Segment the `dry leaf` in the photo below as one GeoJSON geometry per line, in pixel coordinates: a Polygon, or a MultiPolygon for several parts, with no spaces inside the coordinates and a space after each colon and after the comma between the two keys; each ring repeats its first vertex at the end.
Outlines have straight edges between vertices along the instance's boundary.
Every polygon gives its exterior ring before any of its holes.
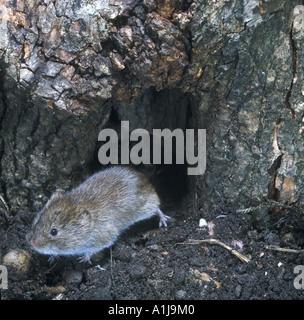
{"type": "Polygon", "coordinates": [[[211,271],[218,272],[218,269],[213,267],[206,266],[207,269],[211,271]]]}
{"type": "Polygon", "coordinates": [[[203,284],[203,282],[210,282],[210,281],[214,282],[218,290],[219,287],[220,289],[220,283],[212,278],[211,276],[204,272],[200,272],[199,270],[190,268],[187,278],[190,282],[199,284],[201,287],[203,284]]]}

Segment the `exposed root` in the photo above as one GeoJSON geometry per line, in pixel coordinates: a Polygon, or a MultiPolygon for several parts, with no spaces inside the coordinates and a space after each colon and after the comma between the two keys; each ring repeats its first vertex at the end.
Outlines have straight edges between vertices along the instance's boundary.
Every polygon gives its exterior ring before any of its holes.
{"type": "Polygon", "coordinates": [[[291,208],[291,206],[283,204],[273,200],[268,199],[266,203],[262,204],[259,205],[255,207],[251,207],[243,209],[239,209],[235,211],[238,213],[250,213],[256,210],[257,210],[267,207],[265,208],[271,209],[276,207],[291,208]]]}
{"type": "Polygon", "coordinates": [[[303,249],[298,249],[298,250],[296,249],[282,248],[275,245],[266,245],[265,248],[269,250],[273,250],[282,252],[295,253],[303,253],[304,251],[303,249]]]}
{"type": "Polygon", "coordinates": [[[10,218],[9,213],[9,208],[4,199],[0,194],[0,200],[2,203],[4,207],[5,208],[0,208],[0,212],[3,213],[7,220],[11,219],[10,218]]]}
{"type": "Polygon", "coordinates": [[[189,239],[187,241],[180,243],[176,243],[179,244],[198,244],[205,243],[216,244],[221,246],[229,251],[243,262],[245,263],[249,263],[250,261],[250,259],[241,254],[237,251],[224,243],[216,239],[212,239],[212,238],[210,239],[205,239],[201,240],[189,239]]]}

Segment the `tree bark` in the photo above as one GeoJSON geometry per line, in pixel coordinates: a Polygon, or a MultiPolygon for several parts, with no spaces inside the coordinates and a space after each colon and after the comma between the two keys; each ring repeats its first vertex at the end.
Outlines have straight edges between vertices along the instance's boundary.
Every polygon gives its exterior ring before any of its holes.
{"type": "Polygon", "coordinates": [[[304,191],[303,134],[303,3],[299,0],[283,1],[276,0],[260,1],[252,0],[222,1],[200,0],[120,0],[92,1],[46,0],[37,2],[20,0],[8,1],[0,0],[0,63],[1,69],[0,92],[0,129],[1,191],[13,211],[28,208],[38,210],[54,190],[70,188],[87,175],[94,160],[98,133],[107,123],[113,109],[119,120],[130,120],[130,128],[207,128],[207,169],[203,176],[195,178],[195,186],[190,192],[199,194],[199,207],[209,209],[218,203],[219,198],[251,205],[265,198],[289,203],[300,200],[304,191]]]}
{"type": "Polygon", "coordinates": [[[201,53],[194,55],[194,65],[202,65],[202,75],[197,83],[198,111],[198,126],[207,128],[208,136],[208,169],[204,180],[203,201],[207,205],[211,202],[216,203],[219,195],[227,199],[234,199],[242,203],[253,204],[265,198],[290,203],[301,199],[303,192],[303,163],[301,154],[303,149],[303,127],[302,123],[303,113],[303,45],[303,3],[299,1],[236,1],[232,4],[207,1],[203,7],[193,3],[195,20],[192,24],[192,51],[201,53]]]}

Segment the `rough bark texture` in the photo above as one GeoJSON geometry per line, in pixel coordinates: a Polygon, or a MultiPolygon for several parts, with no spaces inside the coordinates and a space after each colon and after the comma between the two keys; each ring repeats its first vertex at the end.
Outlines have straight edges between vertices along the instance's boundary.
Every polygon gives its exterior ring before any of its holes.
{"type": "Polygon", "coordinates": [[[196,89],[198,100],[197,114],[198,126],[207,128],[208,136],[208,167],[203,194],[205,203],[215,202],[219,194],[228,199],[236,199],[244,203],[258,201],[264,197],[276,200],[293,202],[300,199],[303,192],[303,163],[302,159],[303,141],[302,125],[303,113],[303,58],[303,21],[300,13],[303,9],[301,1],[236,1],[232,3],[205,1],[203,7],[197,3],[192,4],[194,20],[191,25],[193,57],[194,65],[201,65],[203,70],[196,89]]]}
{"type": "Polygon", "coordinates": [[[303,42],[302,1],[257,0],[217,1],[208,0],[182,1],[161,0],[51,1],[0,0],[0,57],[1,61],[0,102],[0,153],[2,193],[12,209],[19,210],[25,207],[37,210],[56,188],[69,188],[89,173],[96,145],[98,132],[108,122],[112,108],[120,120],[129,120],[131,128],[188,127],[207,129],[207,169],[204,175],[196,179],[197,192],[200,196],[200,207],[209,208],[217,204],[219,197],[246,205],[258,202],[264,198],[292,202],[300,200],[304,189],[303,96],[304,88],[303,75],[304,61],[303,42]]]}

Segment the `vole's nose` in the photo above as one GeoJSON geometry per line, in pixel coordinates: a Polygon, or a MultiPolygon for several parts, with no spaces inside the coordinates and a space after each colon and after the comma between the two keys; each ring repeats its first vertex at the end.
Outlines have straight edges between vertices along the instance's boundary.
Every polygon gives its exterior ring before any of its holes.
{"type": "Polygon", "coordinates": [[[38,248],[42,246],[43,244],[43,240],[41,238],[37,238],[35,239],[31,239],[29,242],[30,245],[34,248],[38,248]]]}

